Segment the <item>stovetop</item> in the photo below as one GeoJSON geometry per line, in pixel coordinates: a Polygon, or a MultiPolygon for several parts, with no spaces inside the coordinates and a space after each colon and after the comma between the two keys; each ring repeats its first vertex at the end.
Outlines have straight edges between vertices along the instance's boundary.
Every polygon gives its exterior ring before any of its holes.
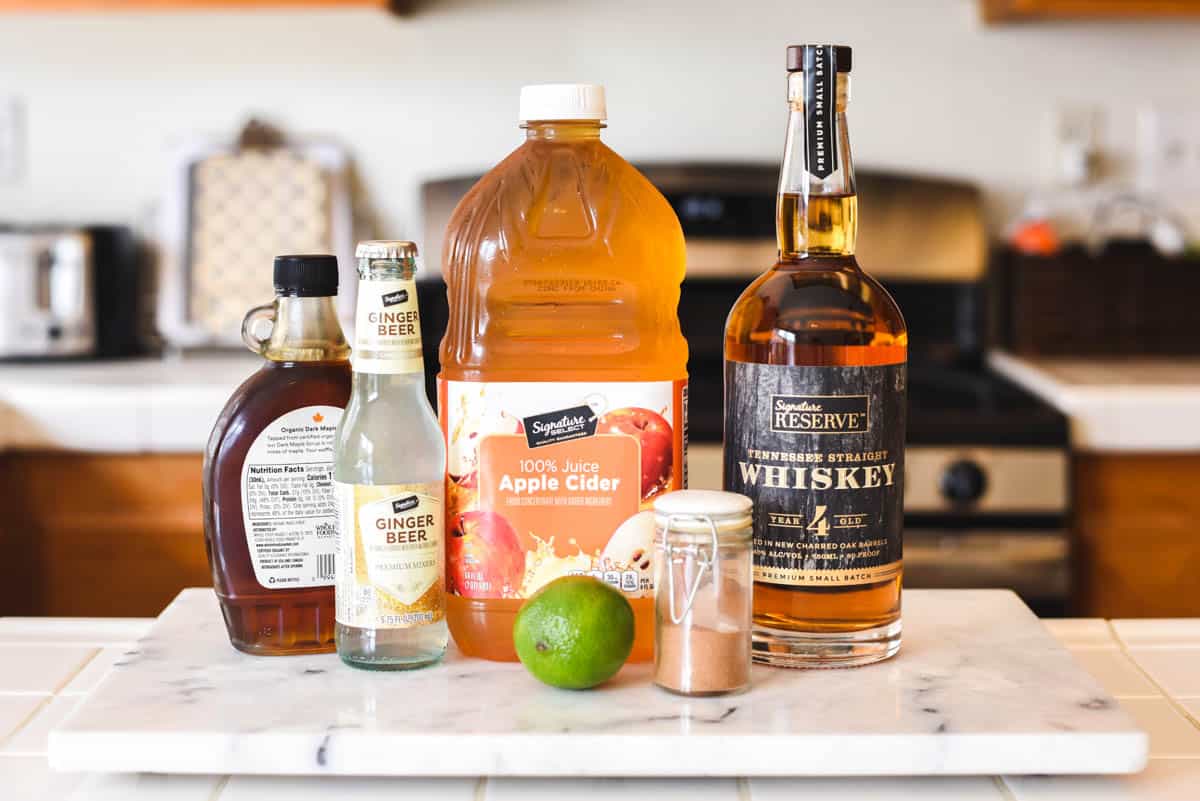
{"type": "Polygon", "coordinates": [[[907,438],[910,445],[956,445],[967,444],[1021,446],[1067,446],[1069,431],[1067,418],[1049,405],[986,367],[960,367],[909,365],[909,405],[907,438]]]}

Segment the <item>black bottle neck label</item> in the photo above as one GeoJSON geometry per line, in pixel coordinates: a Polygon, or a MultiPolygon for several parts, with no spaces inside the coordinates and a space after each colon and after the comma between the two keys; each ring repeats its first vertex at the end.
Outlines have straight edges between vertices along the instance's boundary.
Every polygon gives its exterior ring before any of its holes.
{"type": "Polygon", "coordinates": [[[837,74],[836,49],[831,46],[817,46],[812,48],[810,59],[806,59],[804,75],[804,103],[805,115],[807,171],[818,178],[825,179],[838,169],[837,156],[837,74]]]}

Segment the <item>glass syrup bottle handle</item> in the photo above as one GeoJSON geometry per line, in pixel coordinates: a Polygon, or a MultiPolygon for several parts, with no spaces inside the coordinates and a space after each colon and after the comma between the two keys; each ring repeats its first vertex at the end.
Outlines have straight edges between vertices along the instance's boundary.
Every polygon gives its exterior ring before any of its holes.
{"type": "Polygon", "coordinates": [[[277,319],[277,306],[275,302],[255,307],[248,311],[243,320],[241,330],[241,334],[243,341],[249,349],[259,355],[264,355],[277,319]],[[255,329],[259,322],[265,320],[270,320],[271,328],[265,337],[261,338],[255,335],[255,329]]]}

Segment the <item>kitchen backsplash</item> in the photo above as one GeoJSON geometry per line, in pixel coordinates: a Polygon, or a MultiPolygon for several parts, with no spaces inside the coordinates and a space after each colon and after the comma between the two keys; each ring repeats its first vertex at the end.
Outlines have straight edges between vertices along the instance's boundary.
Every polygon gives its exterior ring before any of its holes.
{"type": "Polygon", "coordinates": [[[694,159],[776,161],[781,151],[780,54],[786,44],[804,39],[846,42],[856,48],[853,122],[860,165],[974,180],[985,188],[991,227],[997,231],[1051,168],[1050,119],[1061,105],[1094,105],[1106,113],[1103,145],[1115,159],[1116,176],[1132,175],[1136,108],[1148,104],[1178,105],[1190,90],[1185,76],[1200,74],[1199,22],[1083,23],[986,28],[974,0],[818,3],[811,0],[764,0],[743,13],[719,2],[611,0],[471,2],[438,0],[411,17],[395,18],[373,10],[4,15],[0,31],[0,101],[15,98],[23,109],[25,131],[21,168],[14,179],[0,180],[0,220],[88,219],[138,222],[166,190],[175,150],[199,135],[229,135],[253,113],[295,132],[325,135],[351,148],[381,232],[391,235],[419,235],[418,183],[430,177],[473,171],[496,161],[519,142],[513,108],[521,84],[557,80],[604,81],[614,124],[609,143],[633,160],[694,159]]]}

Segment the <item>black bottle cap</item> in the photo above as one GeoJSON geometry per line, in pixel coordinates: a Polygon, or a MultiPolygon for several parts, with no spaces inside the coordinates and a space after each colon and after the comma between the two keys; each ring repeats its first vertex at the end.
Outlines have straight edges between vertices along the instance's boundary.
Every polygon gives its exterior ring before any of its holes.
{"type": "Polygon", "coordinates": [[[339,282],[338,262],[335,256],[322,254],[278,255],[274,261],[274,287],[277,295],[289,297],[325,297],[337,295],[339,282]]]}
{"type": "Polygon", "coordinates": [[[801,71],[811,68],[815,51],[819,48],[833,49],[836,63],[836,72],[841,73],[851,73],[852,51],[850,46],[804,44],[806,45],[795,45],[787,47],[787,72],[794,72],[801,71]]]}

